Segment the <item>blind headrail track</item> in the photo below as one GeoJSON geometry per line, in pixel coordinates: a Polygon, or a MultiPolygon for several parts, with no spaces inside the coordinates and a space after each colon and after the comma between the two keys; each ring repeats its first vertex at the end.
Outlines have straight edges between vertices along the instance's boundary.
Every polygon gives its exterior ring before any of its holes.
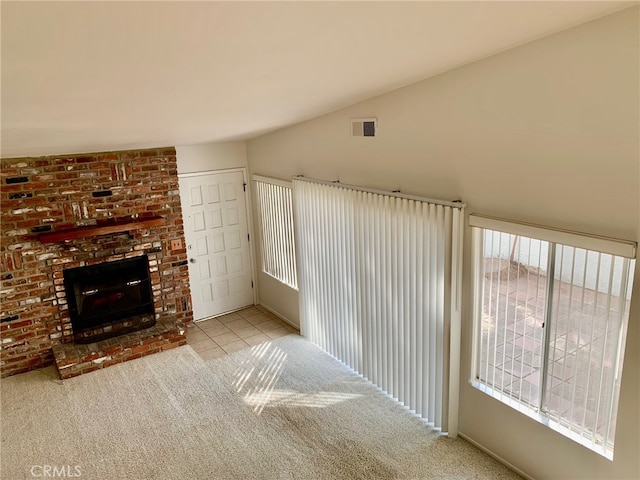
{"type": "Polygon", "coordinates": [[[347,189],[389,196],[404,199],[428,203],[462,209],[466,207],[465,203],[458,201],[450,201],[435,199],[396,192],[383,190],[342,183],[338,181],[327,181],[303,176],[300,175],[293,177],[298,180],[339,187],[347,189]]]}
{"type": "Polygon", "coordinates": [[[285,180],[278,178],[266,176],[265,175],[253,174],[251,178],[255,181],[281,186],[287,188],[291,188],[292,184],[291,180],[285,180]]]}

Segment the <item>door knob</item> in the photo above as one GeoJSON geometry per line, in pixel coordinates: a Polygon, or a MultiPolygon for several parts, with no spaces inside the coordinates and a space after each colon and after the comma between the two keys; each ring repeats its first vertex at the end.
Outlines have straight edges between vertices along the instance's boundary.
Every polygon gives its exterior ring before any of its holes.
{"type": "Polygon", "coordinates": [[[196,259],[192,258],[190,258],[189,261],[191,263],[196,263],[196,259]]]}

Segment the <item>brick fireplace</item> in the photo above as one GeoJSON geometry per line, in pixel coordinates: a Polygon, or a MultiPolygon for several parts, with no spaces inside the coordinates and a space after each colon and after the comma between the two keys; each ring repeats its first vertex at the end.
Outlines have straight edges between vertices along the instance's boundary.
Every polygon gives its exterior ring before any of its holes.
{"type": "Polygon", "coordinates": [[[187,262],[178,184],[175,148],[141,150],[32,158],[2,159],[0,200],[2,216],[0,252],[2,286],[0,290],[0,364],[3,377],[32,370],[55,362],[63,379],[187,343],[185,325],[192,321],[187,262]],[[155,325],[135,331],[125,329],[126,334],[87,344],[75,344],[64,280],[64,271],[86,266],[106,264],[144,256],[148,263],[155,325]]]}

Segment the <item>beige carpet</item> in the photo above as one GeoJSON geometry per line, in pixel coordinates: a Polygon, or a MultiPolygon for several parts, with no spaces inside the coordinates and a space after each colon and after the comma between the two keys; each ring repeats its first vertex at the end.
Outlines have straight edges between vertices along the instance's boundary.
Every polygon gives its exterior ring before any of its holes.
{"type": "Polygon", "coordinates": [[[61,382],[52,368],[4,379],[1,383],[1,479],[14,480],[43,476],[46,466],[82,480],[205,479],[510,479],[521,478],[463,440],[441,437],[376,389],[303,338],[292,335],[220,359],[204,362],[187,346],[61,382]]]}

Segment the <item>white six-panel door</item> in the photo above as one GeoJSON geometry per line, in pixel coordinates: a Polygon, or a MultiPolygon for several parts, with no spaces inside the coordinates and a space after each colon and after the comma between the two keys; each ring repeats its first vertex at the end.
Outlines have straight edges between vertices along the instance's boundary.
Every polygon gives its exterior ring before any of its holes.
{"type": "Polygon", "coordinates": [[[247,210],[244,175],[242,171],[225,171],[213,173],[180,176],[179,181],[189,264],[189,275],[194,315],[195,321],[227,312],[253,304],[252,267],[247,216],[247,210]]]}

